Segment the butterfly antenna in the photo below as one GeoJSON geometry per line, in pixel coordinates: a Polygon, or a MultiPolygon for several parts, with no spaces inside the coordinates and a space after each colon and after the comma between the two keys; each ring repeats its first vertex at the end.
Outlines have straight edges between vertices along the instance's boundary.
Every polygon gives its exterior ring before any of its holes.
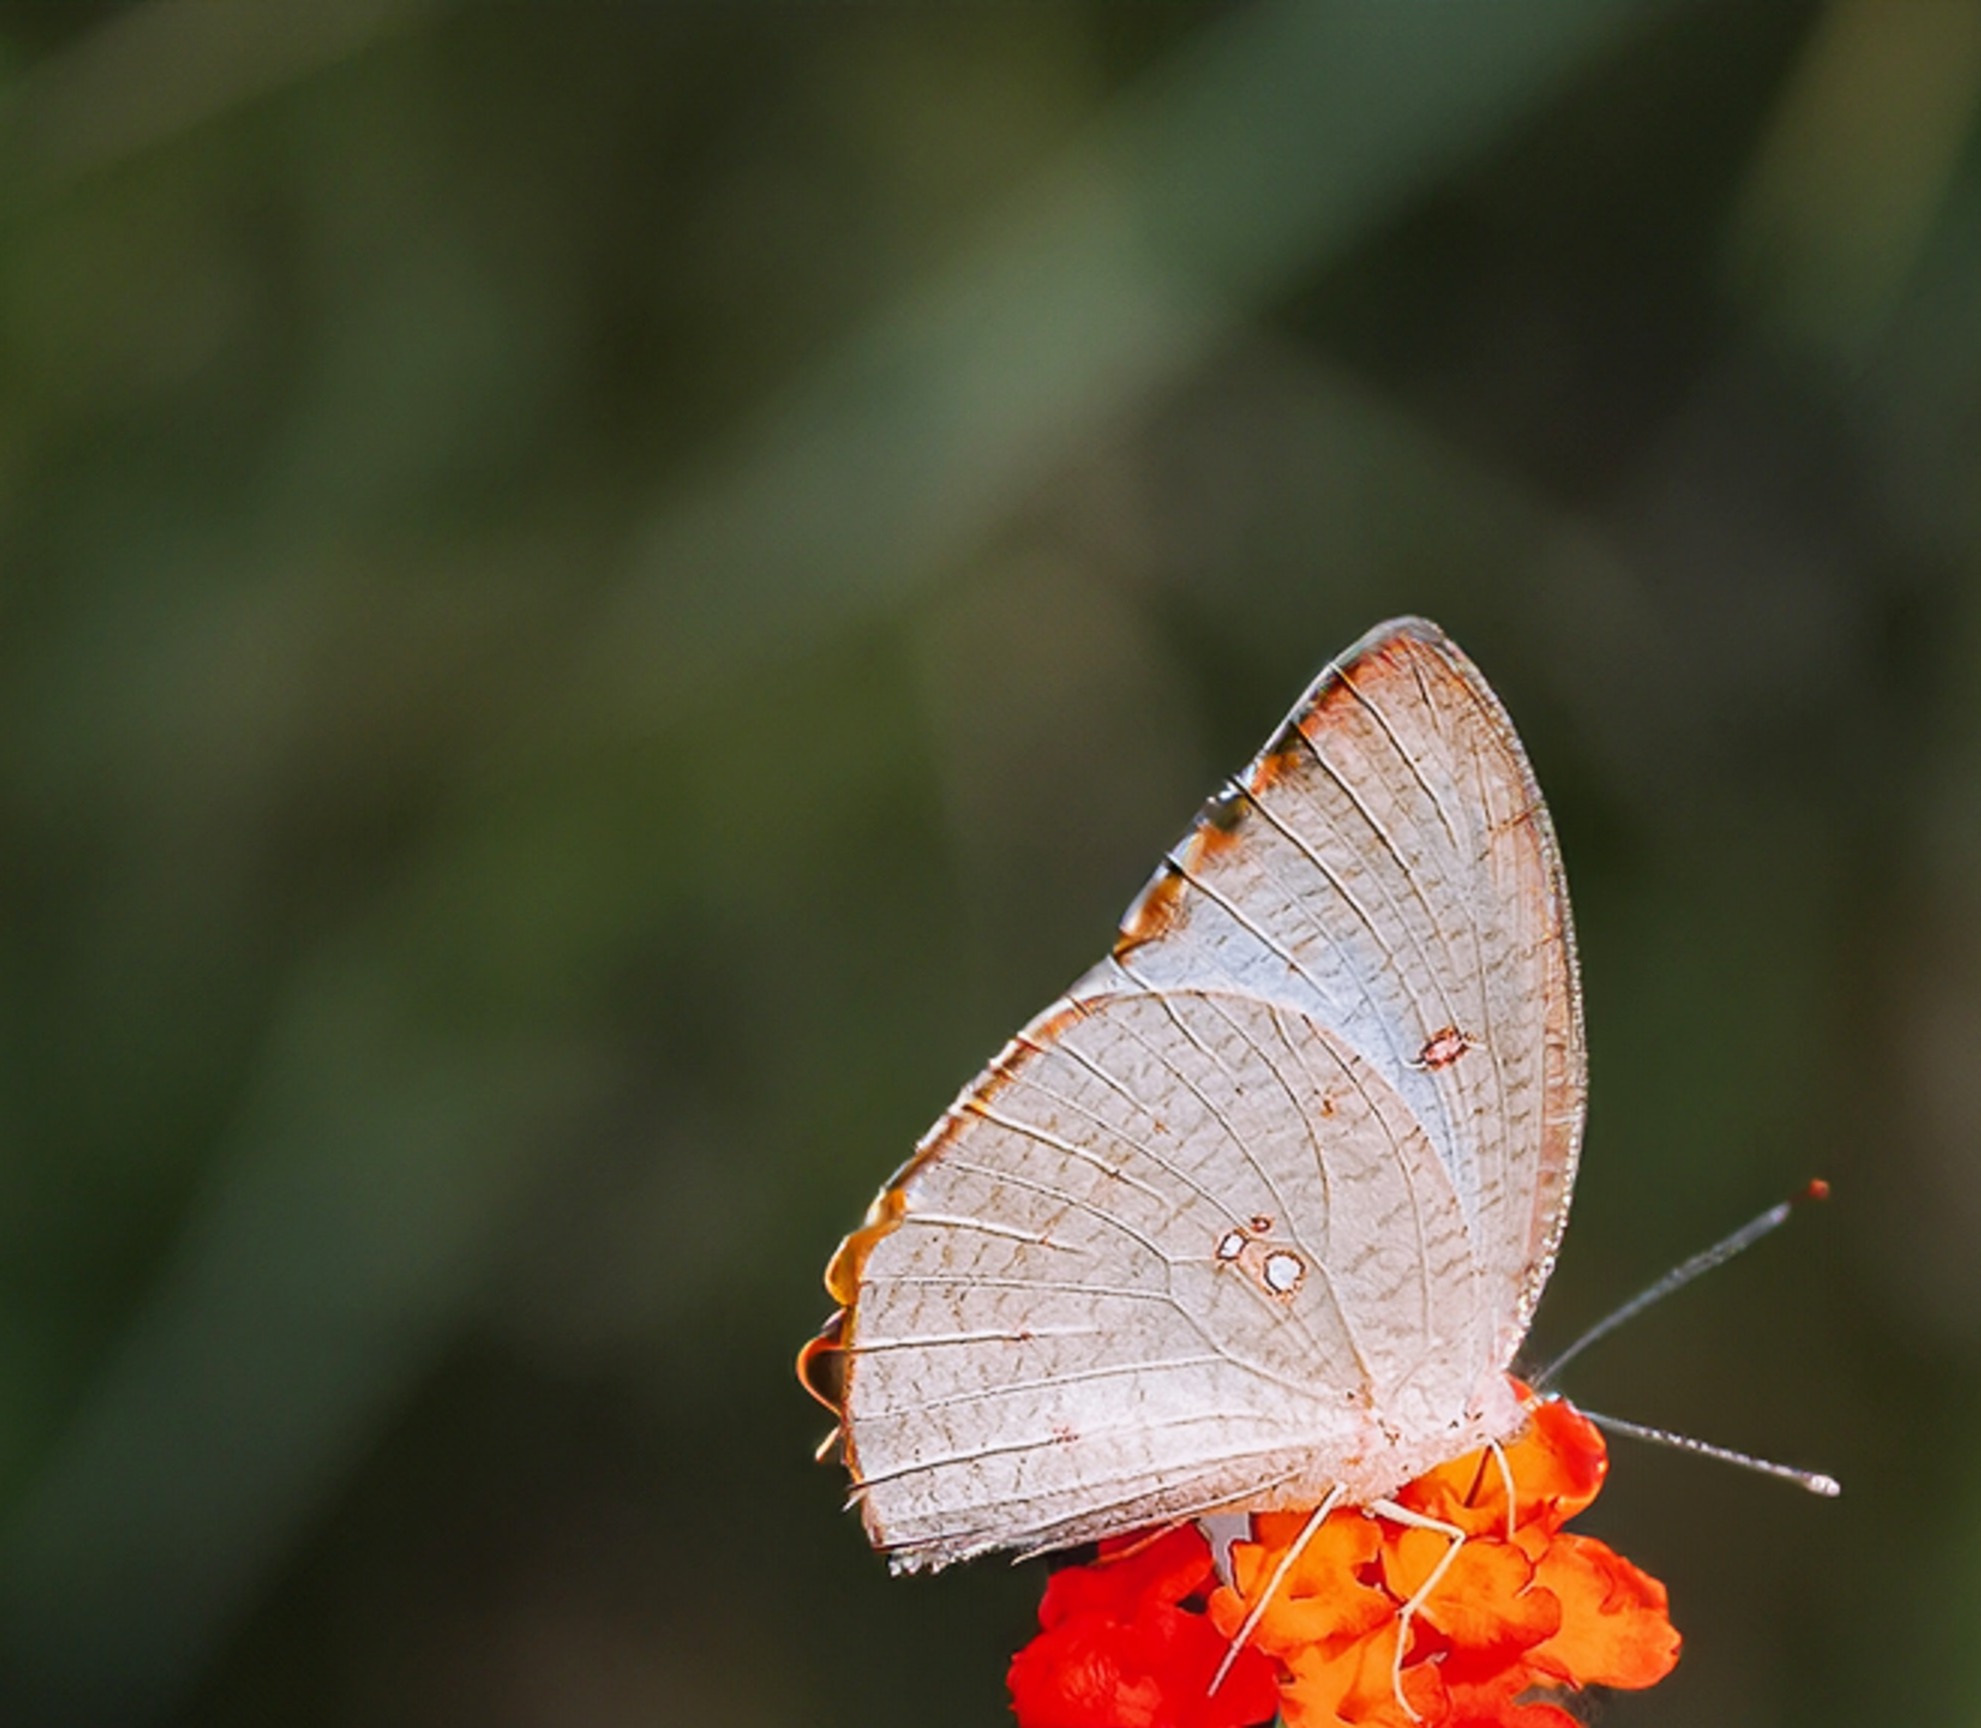
{"type": "Polygon", "coordinates": [[[1832,1475],[1774,1462],[1668,1430],[1651,1427],[1589,1411],[1578,1405],[1577,1410],[1599,1429],[1713,1459],[1793,1483],[1816,1495],[1834,1498],[1841,1493],[1841,1485],[1832,1475]]]}
{"type": "Polygon", "coordinates": [[[1684,1261],[1589,1329],[1539,1371],[1532,1383],[1538,1389],[1545,1389],[1568,1362],[1648,1308],[1704,1274],[1716,1268],[1785,1224],[1799,1202],[1827,1199],[1830,1185],[1819,1177],[1790,1199],[1776,1204],[1714,1245],[1684,1261]]]}

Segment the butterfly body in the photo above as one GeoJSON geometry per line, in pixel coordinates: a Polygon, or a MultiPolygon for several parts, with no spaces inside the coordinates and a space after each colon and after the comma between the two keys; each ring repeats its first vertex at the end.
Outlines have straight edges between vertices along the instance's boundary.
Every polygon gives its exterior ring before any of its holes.
{"type": "Polygon", "coordinates": [[[826,1282],[843,1311],[803,1359],[807,1380],[839,1410],[845,1458],[870,1536],[900,1567],[931,1567],[993,1549],[1040,1550],[1217,1511],[1311,1507],[1335,1491],[1360,1504],[1521,1425],[1507,1371],[1554,1260],[1579,1149],[1586,1068],[1568,903],[1546,811],[1510,722],[1477,671],[1435,626],[1407,618],[1381,627],[1323,673],[1254,762],[1215,796],[1125,915],[1110,954],[1009,1044],[938,1121],[835,1257],[826,1282]]]}

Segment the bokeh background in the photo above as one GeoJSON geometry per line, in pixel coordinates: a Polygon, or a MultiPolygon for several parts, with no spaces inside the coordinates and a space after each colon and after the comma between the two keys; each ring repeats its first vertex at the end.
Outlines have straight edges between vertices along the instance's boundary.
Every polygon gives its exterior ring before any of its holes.
{"type": "Polygon", "coordinates": [[[1658,1271],[1819,1172],[1836,1200],[1577,1364],[1570,1389],[1596,1407],[1837,1471],[1840,1503],[1626,1443],[1592,1527],[1669,1582],[1689,1652],[1665,1687],[1606,1707],[1617,1725],[1972,1720],[1981,1704],[1981,8],[1961,0],[1766,5],[541,5],[0,3],[0,1720],[38,1724],[781,1728],[1003,1722],[1002,1671],[1038,1600],[1038,1566],[889,1581],[808,1452],[824,1426],[788,1364],[825,1309],[817,1271],[878,1182],[1003,1037],[1095,958],[1158,854],[1329,656],[1385,615],[1427,612],[1468,646],[1519,720],[1561,827],[1583,939],[1595,1093],[1575,1224],[1535,1342],[1557,1345],[1658,1271]]]}

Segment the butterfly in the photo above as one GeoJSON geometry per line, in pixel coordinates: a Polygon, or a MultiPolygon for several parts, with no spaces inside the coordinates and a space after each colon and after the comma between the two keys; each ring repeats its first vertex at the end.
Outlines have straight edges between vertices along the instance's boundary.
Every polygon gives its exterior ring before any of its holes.
{"type": "Polygon", "coordinates": [[[1584,1122],[1586,1057],[1569,901],[1551,822],[1514,726],[1478,670],[1435,624],[1406,617],[1383,624],[1325,668],[1250,765],[1212,797],[1127,910],[1108,955],[1013,1038],[941,1116],[832,1258],[825,1281],[840,1310],[800,1355],[800,1376],[839,1418],[833,1436],[870,1538],[898,1569],[930,1569],[993,1550],[1043,1551],[1207,1515],[1374,1503],[1438,1464],[1512,1435],[1526,1418],[1508,1373],[1553,1265],[1567,1215],[1584,1122]]]}

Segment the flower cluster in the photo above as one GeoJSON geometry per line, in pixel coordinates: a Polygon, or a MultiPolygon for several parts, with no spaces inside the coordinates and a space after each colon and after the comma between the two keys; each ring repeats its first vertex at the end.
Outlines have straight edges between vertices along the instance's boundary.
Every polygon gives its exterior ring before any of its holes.
{"type": "Polygon", "coordinates": [[[1667,1618],[1664,1586],[1596,1540],[1561,1528],[1596,1497],[1608,1465],[1600,1434],[1566,1403],[1541,1401],[1501,1462],[1487,1449],[1452,1460],[1398,1491],[1394,1501],[1427,1521],[1464,1531],[1462,1545],[1442,1531],[1345,1507],[1327,1516],[1265,1594],[1310,1520],[1298,1511],[1254,1516],[1252,1541],[1233,1544],[1228,1580],[1216,1578],[1210,1545],[1194,1527],[1105,1547],[1098,1562],[1054,1574],[1041,1610],[1042,1633],[1013,1660],[1010,1681],[1020,1728],[1249,1728],[1280,1712],[1289,1728],[1572,1728],[1560,1697],[1586,1686],[1650,1686],[1675,1664],[1680,1639],[1667,1618]],[[1259,1618],[1217,1691],[1208,1686],[1234,1635],[1255,1608],[1259,1618]],[[1442,1564],[1445,1570],[1414,1610],[1405,1611],[1442,1564]]]}

